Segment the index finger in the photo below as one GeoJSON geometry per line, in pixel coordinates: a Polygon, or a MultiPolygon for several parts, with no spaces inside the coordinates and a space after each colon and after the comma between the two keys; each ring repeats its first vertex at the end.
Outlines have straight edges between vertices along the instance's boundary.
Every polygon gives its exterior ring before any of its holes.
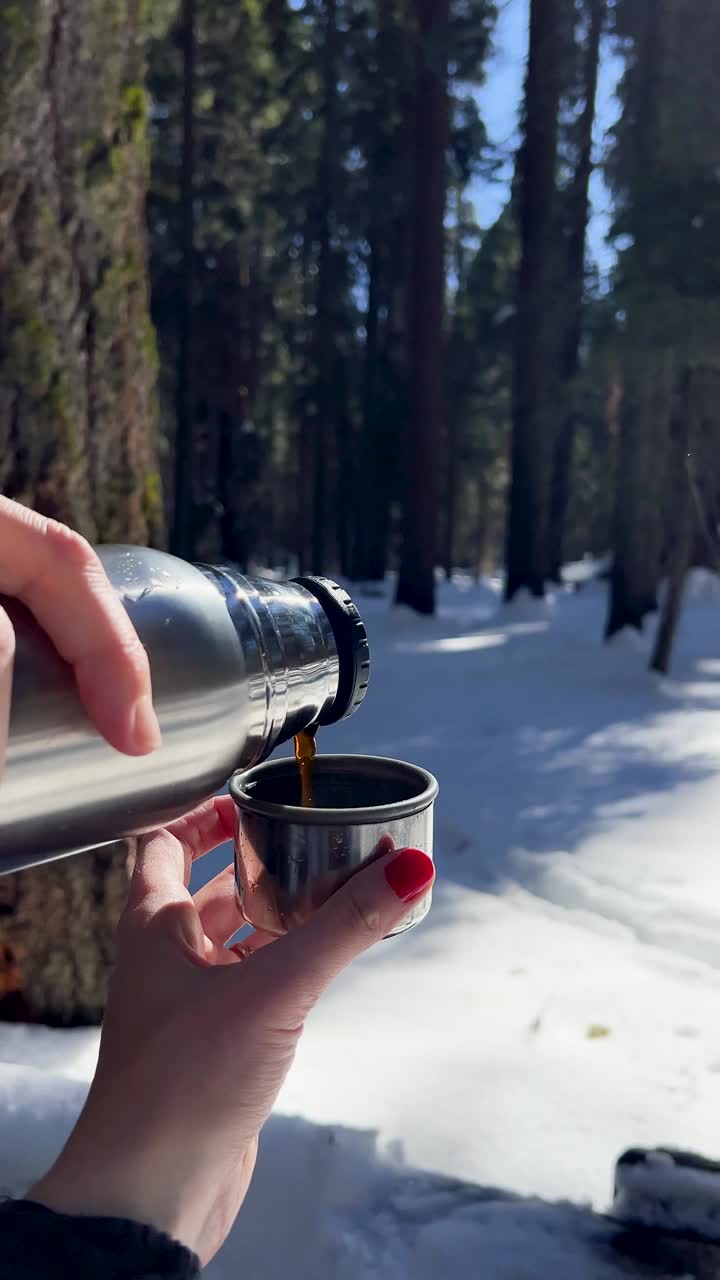
{"type": "Polygon", "coordinates": [[[150,670],[147,655],[94,550],[85,539],[70,529],[0,495],[0,592],[19,599],[30,609],[63,658],[72,665],[81,699],[91,719],[111,745],[129,755],[144,755],[160,745],[160,729],[153,709],[150,670]]]}
{"type": "Polygon", "coordinates": [[[168,826],[143,838],[139,843],[130,893],[130,905],[136,905],[150,897],[155,904],[176,900],[179,894],[182,899],[189,884],[193,862],[233,837],[235,804],[230,795],[221,795],[212,798],[168,826]]]}

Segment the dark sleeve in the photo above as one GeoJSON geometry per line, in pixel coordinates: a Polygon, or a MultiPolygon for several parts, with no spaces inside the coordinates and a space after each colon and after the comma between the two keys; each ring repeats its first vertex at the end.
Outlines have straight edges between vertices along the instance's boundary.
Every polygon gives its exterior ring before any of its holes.
{"type": "Polygon", "coordinates": [[[73,1280],[196,1280],[200,1273],[199,1259],[193,1253],[167,1236],[146,1225],[124,1219],[73,1216],[56,1213],[32,1201],[6,1201],[0,1205],[0,1280],[54,1280],[67,1277],[73,1280]]]}

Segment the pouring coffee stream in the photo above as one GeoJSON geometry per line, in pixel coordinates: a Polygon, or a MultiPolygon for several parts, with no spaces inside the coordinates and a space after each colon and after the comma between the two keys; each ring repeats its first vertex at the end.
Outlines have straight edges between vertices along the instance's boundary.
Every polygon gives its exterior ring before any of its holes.
{"type": "Polygon", "coordinates": [[[301,803],[304,808],[313,807],[313,767],[316,755],[316,744],[315,737],[317,730],[316,726],[307,729],[295,735],[294,742],[294,750],[299,770],[301,786],[301,803]]]}

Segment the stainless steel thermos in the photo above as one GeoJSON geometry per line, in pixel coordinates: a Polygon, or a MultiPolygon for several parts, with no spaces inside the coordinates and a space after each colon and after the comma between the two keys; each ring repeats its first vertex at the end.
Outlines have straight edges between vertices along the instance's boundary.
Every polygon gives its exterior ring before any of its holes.
{"type": "Polygon", "coordinates": [[[222,787],[235,770],[248,768],[265,759],[276,746],[312,724],[330,724],[354,713],[364,697],[369,673],[368,641],[359,613],[345,591],[326,578],[307,577],[285,582],[248,578],[231,568],[191,565],[161,552],[133,546],[100,547],[99,556],[147,651],[152,673],[154,701],[163,736],[163,746],[149,757],[126,757],[108,745],[90,723],[77,696],[73,675],[29,613],[15,601],[2,599],[17,633],[7,762],[0,788],[0,871],[15,869],[156,828],[186,811],[222,787]]]}

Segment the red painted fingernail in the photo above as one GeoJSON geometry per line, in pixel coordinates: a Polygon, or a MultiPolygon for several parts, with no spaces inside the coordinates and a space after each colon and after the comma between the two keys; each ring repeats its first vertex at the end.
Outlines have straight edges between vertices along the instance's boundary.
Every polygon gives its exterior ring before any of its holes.
{"type": "Polygon", "coordinates": [[[422,851],[412,848],[400,850],[392,861],[385,868],[386,879],[397,897],[404,902],[410,901],[428,889],[433,880],[434,870],[432,860],[422,851]]]}

